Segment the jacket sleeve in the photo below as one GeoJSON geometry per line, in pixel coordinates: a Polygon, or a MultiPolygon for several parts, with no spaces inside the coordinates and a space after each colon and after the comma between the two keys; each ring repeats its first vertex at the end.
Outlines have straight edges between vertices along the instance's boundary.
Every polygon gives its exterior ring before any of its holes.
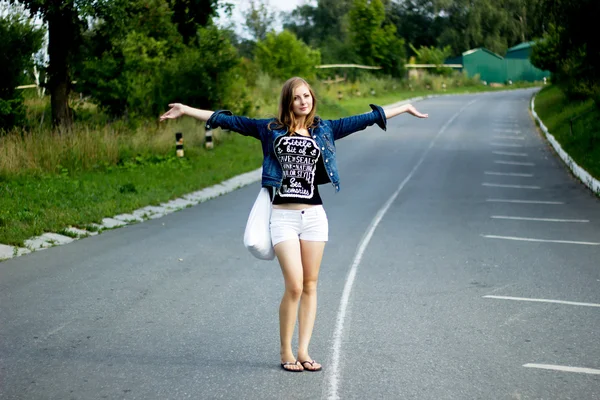
{"type": "Polygon", "coordinates": [[[329,122],[332,128],[334,140],[338,140],[358,131],[363,130],[376,123],[381,129],[386,130],[387,125],[387,121],[384,110],[379,105],[370,104],[372,112],[334,120],[330,120],[329,122]]]}
{"type": "Polygon", "coordinates": [[[218,127],[236,132],[246,136],[250,136],[260,140],[260,130],[259,128],[260,124],[259,120],[248,118],[246,117],[234,116],[231,111],[225,110],[218,110],[213,113],[206,123],[205,127],[207,130],[216,128],[218,127]]]}

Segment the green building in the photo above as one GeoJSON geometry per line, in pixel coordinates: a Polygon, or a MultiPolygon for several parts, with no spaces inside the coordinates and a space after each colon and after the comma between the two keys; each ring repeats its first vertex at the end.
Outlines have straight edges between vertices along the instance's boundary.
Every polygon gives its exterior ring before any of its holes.
{"type": "Polygon", "coordinates": [[[478,48],[466,51],[461,56],[450,58],[445,61],[446,64],[463,64],[462,70],[466,71],[468,76],[472,77],[479,73],[481,80],[490,83],[505,83],[509,81],[539,81],[546,77],[550,77],[550,72],[541,70],[533,66],[530,61],[531,48],[535,42],[525,42],[508,49],[505,58],[484,48],[478,48]]]}
{"type": "Polygon", "coordinates": [[[499,83],[504,83],[506,80],[506,66],[503,57],[484,48],[477,48],[463,52],[460,56],[447,59],[444,63],[449,64],[463,64],[463,70],[466,71],[468,76],[472,77],[479,74],[481,80],[490,83],[494,82],[499,83]]]}
{"type": "Polygon", "coordinates": [[[550,72],[541,70],[533,66],[530,61],[531,50],[535,42],[524,42],[508,49],[505,56],[506,66],[507,80],[518,81],[539,81],[546,77],[550,77],[550,72]]]}

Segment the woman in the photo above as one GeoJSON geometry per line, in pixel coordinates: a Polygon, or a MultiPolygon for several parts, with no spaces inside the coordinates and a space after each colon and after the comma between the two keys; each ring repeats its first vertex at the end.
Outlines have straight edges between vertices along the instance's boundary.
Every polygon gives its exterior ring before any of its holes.
{"type": "Polygon", "coordinates": [[[278,117],[274,119],[256,119],[234,116],[228,111],[212,111],[196,109],[177,103],[168,105],[172,108],[162,116],[159,120],[172,119],[187,115],[206,122],[206,129],[221,127],[261,140],[263,153],[262,186],[272,188],[271,193],[273,208],[271,219],[271,238],[284,277],[285,289],[279,310],[281,366],[285,371],[320,371],[323,367],[309,356],[308,348],[316,316],[317,300],[317,281],[325,244],[328,239],[328,223],[317,186],[330,181],[338,192],[340,188],[334,141],[375,124],[386,130],[387,119],[406,112],[420,118],[427,118],[428,114],[422,114],[409,104],[385,110],[378,106],[371,105],[372,112],[337,120],[323,120],[316,116],[316,98],[309,84],[301,78],[293,77],[284,84],[281,92],[278,117]],[[292,351],[292,340],[296,319],[299,326],[297,357],[292,351]]]}

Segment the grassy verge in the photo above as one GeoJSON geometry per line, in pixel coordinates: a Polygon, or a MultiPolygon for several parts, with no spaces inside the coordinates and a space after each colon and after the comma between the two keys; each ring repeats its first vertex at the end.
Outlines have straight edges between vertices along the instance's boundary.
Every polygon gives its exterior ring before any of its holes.
{"type": "Polygon", "coordinates": [[[47,232],[58,232],[68,226],[85,227],[91,223],[99,223],[102,218],[129,212],[148,205],[155,205],[217,183],[260,166],[262,158],[259,142],[254,139],[232,134],[222,138],[212,151],[187,149],[184,159],[173,157],[138,158],[136,162],[96,171],[69,172],[62,174],[40,174],[35,176],[27,175],[0,178],[0,244],[23,245],[23,240],[47,232]]]}
{"type": "MultiPolygon", "coordinates": [[[[83,125],[70,135],[52,135],[42,132],[27,134],[12,134],[0,139],[0,243],[21,246],[26,239],[47,232],[59,232],[68,226],[84,228],[91,223],[99,223],[102,218],[129,212],[148,205],[155,205],[217,183],[239,174],[260,167],[262,156],[259,141],[236,134],[220,133],[213,151],[203,150],[204,130],[188,118],[155,126],[147,126],[132,133],[114,131],[107,127],[94,130],[83,125]],[[174,134],[177,130],[184,132],[186,157],[182,160],[174,157],[174,134]]],[[[437,93],[431,90],[417,90],[382,94],[370,97],[350,97],[339,102],[323,95],[319,107],[319,114],[325,118],[336,118],[368,111],[368,103],[384,105],[423,95],[437,93]]],[[[496,90],[482,85],[478,87],[453,88],[444,93],[455,93],[496,90]]],[[[273,114],[276,109],[263,111],[273,114]]]]}
{"type": "Polygon", "coordinates": [[[573,159],[579,165],[597,179],[600,179],[600,112],[592,100],[582,101],[569,100],[557,87],[551,86],[543,89],[535,98],[535,110],[550,132],[573,159]],[[571,119],[572,121],[572,133],[571,130],[571,119]]]}

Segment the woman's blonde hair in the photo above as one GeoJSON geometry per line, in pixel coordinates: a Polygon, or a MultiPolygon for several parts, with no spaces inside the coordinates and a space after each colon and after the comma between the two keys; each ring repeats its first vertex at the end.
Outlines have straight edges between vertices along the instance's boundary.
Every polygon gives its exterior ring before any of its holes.
{"type": "Polygon", "coordinates": [[[305,120],[305,128],[309,128],[316,125],[315,119],[317,99],[310,85],[303,79],[299,77],[294,77],[287,80],[284,84],[281,91],[279,106],[278,118],[269,124],[270,129],[273,127],[277,129],[286,128],[289,130],[296,128],[296,118],[293,111],[294,93],[295,89],[302,85],[306,85],[312,97],[312,109],[306,117],[305,120]]]}

